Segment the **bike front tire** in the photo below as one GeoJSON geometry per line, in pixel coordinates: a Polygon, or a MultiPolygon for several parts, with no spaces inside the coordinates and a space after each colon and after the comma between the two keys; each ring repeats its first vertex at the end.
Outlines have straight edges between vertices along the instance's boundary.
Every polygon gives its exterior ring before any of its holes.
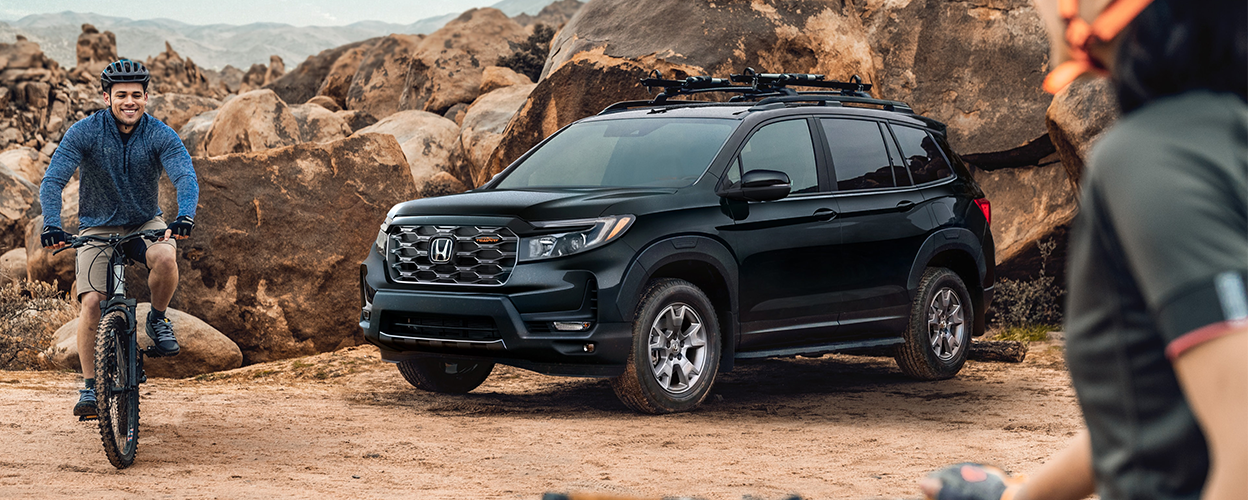
{"type": "Polygon", "coordinates": [[[99,429],[105,452],[111,464],[120,470],[132,464],[136,456],[139,430],[139,395],[136,384],[129,380],[130,365],[137,366],[137,349],[134,338],[135,330],[131,328],[126,315],[123,311],[113,311],[102,317],[96,336],[95,356],[97,404],[99,417],[99,429]]]}

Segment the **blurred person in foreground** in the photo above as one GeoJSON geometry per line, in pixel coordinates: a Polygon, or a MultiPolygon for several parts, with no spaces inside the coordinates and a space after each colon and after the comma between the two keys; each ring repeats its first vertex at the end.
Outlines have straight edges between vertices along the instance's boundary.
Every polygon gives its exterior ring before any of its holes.
{"type": "Polygon", "coordinates": [[[1079,499],[1098,492],[1103,499],[1248,499],[1248,244],[1248,6],[1246,1],[1124,0],[1036,0],[1048,27],[1058,65],[1045,82],[1045,90],[1056,93],[1077,77],[1090,72],[1110,75],[1123,116],[1094,148],[1082,188],[1081,209],[1071,232],[1069,254],[1069,294],[1066,312],[1067,362],[1087,428],[1028,479],[985,465],[965,463],[938,470],[919,484],[930,499],[1079,499]]]}

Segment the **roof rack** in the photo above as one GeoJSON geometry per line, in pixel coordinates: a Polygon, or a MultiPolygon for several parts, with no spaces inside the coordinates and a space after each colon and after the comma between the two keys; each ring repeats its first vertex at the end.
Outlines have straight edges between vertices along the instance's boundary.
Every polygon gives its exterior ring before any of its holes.
{"type": "MultiPolygon", "coordinates": [[[[758,73],[752,68],[747,68],[743,74],[733,74],[728,78],[717,78],[709,76],[694,76],[682,80],[664,79],[658,70],[652,70],[649,77],[639,81],[649,91],[653,88],[663,88],[662,92],[649,101],[626,101],[613,104],[601,112],[605,113],[639,107],[654,106],[669,104],[669,98],[685,95],[718,92],[739,94],[730,98],[728,102],[738,102],[758,100],[760,105],[783,102],[838,102],[881,105],[885,110],[914,114],[906,103],[871,98],[867,92],[872,88],[872,84],[864,83],[858,75],[854,75],[846,82],[825,80],[825,75],[790,73],[758,73]],[[837,92],[815,91],[796,91],[788,87],[809,87],[834,90],[837,92]]],[[[712,102],[681,100],[680,104],[713,104],[712,102]]]]}

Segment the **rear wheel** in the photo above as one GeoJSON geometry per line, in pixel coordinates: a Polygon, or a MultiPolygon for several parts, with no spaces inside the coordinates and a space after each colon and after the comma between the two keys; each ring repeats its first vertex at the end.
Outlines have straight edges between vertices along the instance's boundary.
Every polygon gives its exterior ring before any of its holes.
{"type": "Polygon", "coordinates": [[[397,366],[400,372],[409,383],[420,389],[433,392],[458,394],[467,393],[482,384],[490,374],[494,366],[493,362],[467,361],[431,357],[412,359],[400,362],[397,366]]]}
{"type": "Polygon", "coordinates": [[[912,377],[922,380],[936,380],[950,378],[957,374],[965,363],[975,316],[971,299],[964,283],[957,274],[946,268],[928,268],[921,279],[916,297],[912,305],[910,323],[905,335],[905,343],[897,348],[895,359],[903,372],[912,377]]]}
{"type": "Polygon", "coordinates": [[[128,377],[128,367],[137,361],[131,359],[132,331],[124,311],[114,311],[105,315],[101,320],[96,337],[95,358],[97,402],[100,434],[107,457],[116,468],[125,468],[133,463],[137,450],[139,419],[139,395],[137,389],[129,387],[131,382],[128,377]]]}
{"type": "Polygon", "coordinates": [[[651,283],[643,294],[634,321],[633,344],[624,373],[610,381],[618,398],[632,409],[645,413],[658,414],[687,411],[696,407],[706,398],[716,376],[721,350],[720,335],[713,306],[702,291],[687,281],[676,279],[660,279],[651,283]]]}

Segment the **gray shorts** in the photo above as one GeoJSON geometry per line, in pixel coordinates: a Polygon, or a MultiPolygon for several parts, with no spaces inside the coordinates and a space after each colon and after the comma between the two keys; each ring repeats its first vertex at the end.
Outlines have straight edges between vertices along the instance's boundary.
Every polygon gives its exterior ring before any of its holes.
{"type": "MultiPolygon", "coordinates": [[[[76,270],[77,292],[80,298],[84,292],[95,291],[103,294],[107,293],[108,265],[112,250],[101,244],[88,244],[78,249],[76,259],[76,270]]],[[[160,230],[166,229],[167,225],[163,219],[159,216],[143,224],[136,226],[103,226],[87,228],[79,234],[100,236],[112,234],[128,235],[143,230],[153,229],[160,230]]],[[[145,238],[141,238],[145,249],[158,244],[164,244],[172,246],[176,250],[176,241],[172,238],[156,242],[151,242],[145,238]]]]}

